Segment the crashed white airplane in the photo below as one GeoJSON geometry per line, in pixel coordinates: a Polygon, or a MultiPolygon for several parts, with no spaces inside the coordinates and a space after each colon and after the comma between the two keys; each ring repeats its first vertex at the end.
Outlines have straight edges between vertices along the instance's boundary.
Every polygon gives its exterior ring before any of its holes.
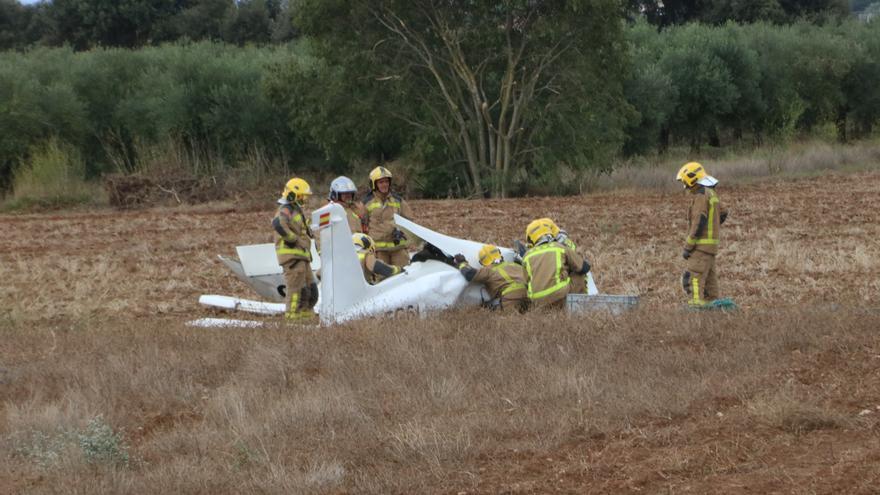
{"type": "MultiPolygon", "coordinates": [[[[441,261],[430,259],[411,263],[399,274],[372,285],[367,283],[351,239],[352,235],[342,206],[331,203],[313,212],[311,225],[320,238],[321,252],[319,257],[313,248],[313,271],[320,269],[319,300],[315,310],[319,315],[321,324],[327,325],[370,316],[383,315],[404,311],[422,314],[455,306],[476,306],[490,299],[482,285],[467,282],[457,269],[441,261]]],[[[285,311],[283,273],[277,262],[272,244],[237,247],[240,262],[220,256],[221,261],[229,267],[237,277],[252,287],[258,294],[274,303],[245,300],[226,296],[204,295],[199,302],[208,306],[261,314],[281,314],[285,311]]],[[[449,256],[461,253],[472,266],[479,266],[478,253],[483,244],[440,234],[399,216],[394,216],[397,225],[449,256]]],[[[630,296],[599,296],[591,274],[588,274],[588,295],[569,295],[569,309],[578,297],[589,297],[608,306],[610,298],[626,298],[615,302],[631,306],[637,299],[630,296]]],[[[201,326],[254,326],[252,321],[239,325],[240,320],[203,319],[192,323],[201,326]]],[[[505,260],[513,260],[515,253],[512,249],[500,248],[505,260]]]]}

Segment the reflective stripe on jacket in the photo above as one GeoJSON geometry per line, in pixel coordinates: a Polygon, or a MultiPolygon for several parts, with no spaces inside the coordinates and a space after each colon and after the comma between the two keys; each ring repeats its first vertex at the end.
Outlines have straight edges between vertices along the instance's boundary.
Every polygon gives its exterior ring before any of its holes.
{"type": "Polygon", "coordinates": [[[369,284],[373,284],[399,273],[403,270],[399,267],[394,265],[389,265],[376,258],[375,254],[371,253],[359,252],[357,253],[364,275],[365,279],[369,284]]]}
{"type": "Polygon", "coordinates": [[[701,187],[694,192],[694,197],[688,211],[688,235],[685,250],[698,250],[707,254],[717,254],[718,249],[721,218],[727,214],[726,208],[722,205],[718,196],[714,189],[709,187],[701,187]]]}
{"type": "Polygon", "coordinates": [[[523,263],[526,274],[528,298],[532,301],[539,301],[546,298],[557,300],[565,296],[569,289],[569,280],[568,273],[571,263],[569,256],[570,250],[556,242],[550,242],[536,246],[528,251],[523,259],[523,263]]]}
{"type": "Polygon", "coordinates": [[[374,241],[377,250],[384,251],[392,251],[405,248],[408,244],[408,240],[402,240],[395,244],[392,234],[396,226],[394,222],[394,213],[399,214],[405,218],[412,219],[412,213],[408,205],[402,197],[392,192],[386,197],[375,191],[362,198],[365,211],[365,223],[369,234],[374,241]]]}
{"type": "Polygon", "coordinates": [[[295,259],[311,261],[311,234],[307,219],[301,208],[295,204],[288,204],[280,206],[272,222],[276,237],[276,252],[279,264],[284,264],[295,259]]]}
{"type": "Polygon", "coordinates": [[[525,274],[523,267],[513,262],[503,262],[496,265],[475,269],[464,263],[458,267],[467,280],[476,283],[483,283],[492,299],[515,300],[524,299],[526,295],[525,274]]]}

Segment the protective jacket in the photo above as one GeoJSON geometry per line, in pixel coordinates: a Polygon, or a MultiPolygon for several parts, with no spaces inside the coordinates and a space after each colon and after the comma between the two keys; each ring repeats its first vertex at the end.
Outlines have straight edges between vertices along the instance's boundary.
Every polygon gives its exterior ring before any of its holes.
{"type": "Polygon", "coordinates": [[[375,254],[359,252],[358,255],[365,279],[370,284],[374,284],[384,279],[402,272],[401,268],[393,265],[389,265],[376,258],[375,254]]]}
{"type": "Polygon", "coordinates": [[[293,260],[304,260],[311,261],[311,233],[306,216],[299,205],[291,203],[281,205],[272,221],[272,225],[276,235],[276,252],[279,264],[283,265],[293,260]]]}
{"type": "Polygon", "coordinates": [[[364,228],[364,222],[363,205],[359,203],[352,203],[351,205],[344,203],[338,203],[343,207],[352,234],[357,233],[365,233],[364,228]]]}
{"type": "Polygon", "coordinates": [[[714,188],[701,186],[693,191],[693,198],[688,211],[688,235],[686,242],[685,251],[691,251],[695,250],[712,255],[716,255],[718,251],[720,226],[726,219],[728,212],[726,208],[721,202],[714,188]]]}
{"type": "MultiPolygon", "coordinates": [[[[570,280],[570,293],[575,294],[586,293],[587,291],[586,273],[569,272],[570,280]]],[[[566,237],[561,244],[570,249],[577,254],[577,247],[574,241],[570,238],[566,237]]],[[[586,259],[584,259],[585,263],[586,259]]]]}
{"type": "Polygon", "coordinates": [[[528,297],[532,305],[539,306],[549,305],[564,300],[566,295],[570,292],[570,273],[585,274],[589,271],[590,267],[582,257],[569,247],[556,242],[547,242],[538,245],[529,250],[523,258],[523,263],[526,274],[528,297]]]}
{"type": "Polygon", "coordinates": [[[407,248],[409,240],[403,239],[395,241],[392,234],[396,228],[394,221],[394,214],[397,213],[408,219],[412,219],[412,213],[408,205],[402,197],[393,192],[386,196],[377,191],[373,191],[362,199],[366,211],[365,222],[369,234],[374,241],[377,251],[395,251],[407,248]]]}
{"type": "Polygon", "coordinates": [[[511,307],[520,307],[523,301],[527,299],[525,271],[521,265],[511,262],[505,262],[477,269],[464,262],[457,267],[468,282],[480,283],[484,285],[491,298],[500,301],[502,308],[511,307]]]}

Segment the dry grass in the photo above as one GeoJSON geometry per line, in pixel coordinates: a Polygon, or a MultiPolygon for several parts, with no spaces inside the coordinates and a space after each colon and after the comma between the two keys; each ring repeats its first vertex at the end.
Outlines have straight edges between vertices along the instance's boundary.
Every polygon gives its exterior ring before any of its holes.
{"type": "MultiPolygon", "coordinates": [[[[787,436],[845,429],[877,442],[877,422],[855,422],[860,408],[843,402],[856,387],[848,380],[872,364],[847,364],[880,350],[876,329],[880,318],[874,314],[788,311],[709,316],[671,311],[614,318],[598,315],[586,321],[561,317],[548,329],[540,316],[485,319],[468,310],[440,319],[402,319],[395,328],[383,328],[375,320],[322,330],[211,331],[190,329],[175,321],[112,323],[73,329],[38,328],[19,324],[7,329],[3,351],[8,357],[0,433],[7,456],[2,465],[7,483],[36,493],[51,492],[62,485],[80,492],[143,490],[167,493],[237,492],[402,493],[480,490],[499,458],[520,453],[551,457],[575,444],[582,453],[597,452],[640,437],[639,448],[680,446],[675,457],[664,460],[661,469],[691,478],[696,460],[687,445],[678,443],[679,431],[719,412],[747,427],[724,442],[749,441],[755,427],[772,429],[768,442],[776,449],[792,441],[787,436]],[[132,460],[130,467],[85,463],[74,449],[61,450],[59,462],[46,466],[23,454],[21,444],[37,433],[80,427],[99,414],[126,439],[132,460]],[[798,374],[797,361],[818,359],[833,351],[837,376],[817,386],[798,374]],[[794,381],[803,389],[804,404],[789,391],[794,381]]],[[[730,468],[709,462],[698,468],[706,477],[730,468]]],[[[579,472],[581,480],[610,481],[605,474],[579,472]]],[[[756,454],[744,454],[739,466],[756,462],[756,454]]],[[[877,386],[878,377],[862,376],[877,386]]]]}
{"type": "Polygon", "coordinates": [[[861,141],[846,145],[821,141],[806,141],[784,145],[766,146],[745,150],[707,149],[703,154],[672,152],[659,156],[639,157],[631,161],[616,164],[611,174],[587,174],[580,179],[580,191],[593,192],[624,189],[655,189],[671,191],[681,188],[674,180],[674,174],[681,165],[689,161],[698,161],[707,166],[711,174],[721,178],[728,184],[752,182],[769,178],[796,178],[831,172],[873,171],[880,168],[880,147],[875,141],[861,141]]]}
{"type": "Polygon", "coordinates": [[[490,201],[421,201],[414,204],[419,220],[444,232],[485,241],[512,239],[533,216],[553,216],[579,240],[595,267],[600,288],[609,293],[640,293],[643,309],[623,317],[488,316],[480,311],[454,311],[439,319],[370,320],[326,329],[202,330],[185,327],[184,321],[206,313],[195,304],[198,293],[245,293],[242,285],[222,270],[213,255],[232,252],[233,245],[267,240],[272,197],[263,212],[237,211],[235,205],[125,212],[0,216],[5,235],[0,244],[0,493],[407,493],[594,492],[873,493],[880,478],[879,312],[880,248],[869,241],[879,236],[877,173],[864,173],[790,182],[733,185],[720,191],[732,210],[719,263],[724,291],[746,308],[738,314],[696,314],[680,310],[679,255],[687,197],[663,192],[616,192],[573,198],[490,201]],[[108,456],[96,456],[79,441],[97,417],[107,426],[98,437],[108,456]]]}

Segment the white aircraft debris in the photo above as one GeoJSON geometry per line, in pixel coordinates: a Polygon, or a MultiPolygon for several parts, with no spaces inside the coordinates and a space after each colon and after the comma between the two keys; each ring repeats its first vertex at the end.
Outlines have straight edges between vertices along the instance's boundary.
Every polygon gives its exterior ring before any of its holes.
{"type": "MultiPolygon", "coordinates": [[[[372,316],[391,315],[401,312],[423,314],[456,306],[475,306],[488,301],[489,297],[482,285],[467,282],[457,269],[436,259],[413,262],[400,273],[373,285],[367,283],[354,247],[345,213],[340,205],[331,203],[312,212],[312,228],[320,238],[321,253],[319,257],[313,242],[313,272],[320,270],[319,301],[314,309],[319,315],[321,324],[326,325],[372,316]]],[[[284,283],[282,269],[278,264],[272,243],[237,247],[239,261],[220,256],[221,261],[239,278],[264,298],[276,302],[270,303],[217,295],[203,295],[198,302],[209,307],[267,315],[284,313],[284,283]]],[[[483,244],[438,233],[399,216],[395,216],[395,223],[447,256],[462,254],[473,266],[478,266],[478,253],[483,244]]],[[[600,296],[590,272],[588,276],[588,294],[571,295],[566,307],[571,312],[595,309],[606,309],[617,312],[634,307],[638,300],[637,296],[600,296]]],[[[515,252],[511,249],[500,247],[504,260],[514,260],[515,252]]]]}

